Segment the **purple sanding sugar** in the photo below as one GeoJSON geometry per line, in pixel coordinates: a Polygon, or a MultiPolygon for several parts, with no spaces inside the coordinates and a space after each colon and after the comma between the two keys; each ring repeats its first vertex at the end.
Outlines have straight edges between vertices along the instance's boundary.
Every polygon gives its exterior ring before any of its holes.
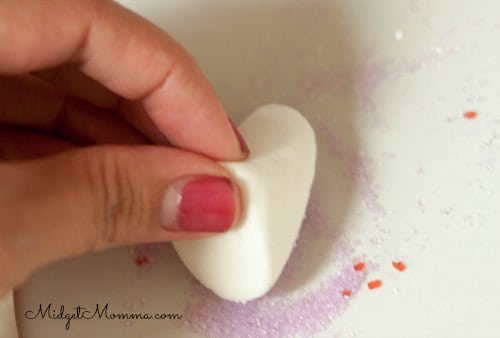
{"type": "MultiPolygon", "coordinates": [[[[398,72],[400,66],[391,60],[381,60],[381,61],[359,64],[348,66],[344,65],[327,69],[314,69],[312,70],[304,69],[301,79],[300,95],[304,101],[316,100],[326,94],[336,93],[344,96],[347,94],[355,96],[365,112],[373,112],[375,108],[373,97],[374,92],[384,83],[391,78],[398,72]]],[[[293,95],[287,102],[292,103],[300,103],[297,95],[293,95]]]]}
{"type": "Polygon", "coordinates": [[[275,286],[266,296],[243,304],[224,300],[217,296],[193,279],[191,292],[184,313],[184,317],[193,331],[209,338],[216,337],[243,337],[247,338],[260,337],[285,337],[301,334],[311,335],[323,329],[335,318],[344,311],[350,301],[342,296],[342,290],[350,290],[353,296],[359,289],[365,277],[364,272],[355,272],[351,263],[356,260],[352,257],[353,250],[351,246],[343,240],[340,235],[332,233],[326,241],[330,250],[335,247],[335,261],[340,268],[337,273],[324,279],[316,288],[300,292],[300,295],[290,290],[289,284],[301,271],[311,258],[307,255],[316,244],[314,238],[323,233],[328,233],[328,220],[321,212],[313,194],[309,203],[305,219],[295,248],[283,272],[275,286]]]}
{"type": "Polygon", "coordinates": [[[366,57],[364,62],[358,62],[351,64],[343,64],[326,67],[309,66],[305,64],[302,66],[298,89],[286,97],[285,103],[297,107],[307,107],[307,103],[322,101],[328,96],[353,97],[359,105],[360,113],[368,113],[363,117],[368,117],[378,125],[382,125],[380,120],[375,95],[380,88],[404,77],[440,64],[445,58],[459,54],[461,49],[456,46],[438,46],[432,48],[423,55],[397,60],[388,58],[376,60],[366,57]]]}
{"type": "Polygon", "coordinates": [[[327,219],[320,209],[316,196],[313,191],[311,195],[307,208],[306,215],[301,230],[307,227],[313,231],[317,231],[324,230],[327,224],[327,219]]]}
{"type": "Polygon", "coordinates": [[[385,216],[385,211],[382,205],[380,204],[378,196],[374,188],[372,176],[369,174],[368,165],[369,159],[364,155],[358,151],[352,149],[347,145],[334,133],[323,124],[317,122],[315,125],[316,132],[325,139],[329,148],[333,155],[339,157],[348,167],[348,174],[354,181],[364,204],[373,214],[375,219],[385,216]]]}
{"type": "Polygon", "coordinates": [[[274,295],[274,289],[264,297],[244,304],[223,300],[201,285],[197,283],[193,286],[193,293],[184,313],[184,317],[194,331],[208,338],[230,337],[239,338],[268,337],[288,337],[298,334],[311,335],[323,329],[335,318],[344,311],[350,302],[342,296],[342,290],[351,290],[353,297],[360,288],[365,278],[365,273],[353,271],[351,259],[346,259],[337,275],[331,277],[324,281],[316,289],[307,291],[296,297],[284,295],[278,296],[274,295]]]}

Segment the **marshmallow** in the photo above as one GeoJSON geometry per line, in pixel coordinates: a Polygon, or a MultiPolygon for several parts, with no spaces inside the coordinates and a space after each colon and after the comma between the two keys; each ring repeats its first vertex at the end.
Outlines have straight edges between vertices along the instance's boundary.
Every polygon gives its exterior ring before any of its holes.
{"type": "Polygon", "coordinates": [[[241,219],[229,231],[201,239],[176,241],[172,244],[185,265],[200,282],[219,296],[228,300],[243,302],[262,296],[272,288],[282,271],[290,255],[304,216],[315,172],[316,148],[314,132],[306,119],[294,109],[280,105],[268,105],[258,109],[239,126],[240,131],[249,146],[251,153],[246,161],[221,163],[231,174],[239,186],[242,200],[241,219]]]}

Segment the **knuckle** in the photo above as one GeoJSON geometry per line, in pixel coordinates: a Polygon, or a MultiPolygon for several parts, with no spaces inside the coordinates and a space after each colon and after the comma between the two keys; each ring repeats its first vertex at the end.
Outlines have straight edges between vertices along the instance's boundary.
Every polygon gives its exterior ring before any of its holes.
{"type": "Polygon", "coordinates": [[[130,173],[130,167],[118,147],[106,147],[105,151],[101,152],[100,156],[92,157],[87,160],[86,170],[92,208],[93,212],[94,234],[91,239],[90,248],[93,252],[125,242],[127,236],[132,230],[130,226],[141,224],[143,207],[142,199],[139,192],[134,188],[130,173]]]}

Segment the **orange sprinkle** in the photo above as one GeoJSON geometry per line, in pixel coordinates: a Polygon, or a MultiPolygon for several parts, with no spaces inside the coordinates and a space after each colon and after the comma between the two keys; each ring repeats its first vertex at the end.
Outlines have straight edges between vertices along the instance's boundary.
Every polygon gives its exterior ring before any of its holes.
{"type": "Polygon", "coordinates": [[[352,293],[350,290],[343,290],[341,293],[344,298],[348,298],[351,297],[352,293]]]}
{"type": "Polygon", "coordinates": [[[400,271],[404,271],[406,268],[405,264],[403,262],[399,261],[393,261],[392,264],[394,268],[400,271]]]}
{"type": "Polygon", "coordinates": [[[365,269],[365,263],[363,262],[358,262],[358,263],[354,265],[354,270],[357,271],[363,271],[361,270],[365,269]]]}
{"type": "Polygon", "coordinates": [[[140,256],[142,257],[137,257],[135,262],[137,266],[141,266],[145,264],[149,263],[149,261],[148,257],[144,256],[140,256]]]}
{"type": "Polygon", "coordinates": [[[466,111],[468,112],[464,112],[463,116],[465,117],[463,118],[470,119],[475,119],[477,116],[477,112],[473,111],[466,111]]]}
{"type": "Polygon", "coordinates": [[[373,280],[367,283],[368,287],[370,290],[373,289],[381,287],[382,283],[381,280],[373,280]]]}

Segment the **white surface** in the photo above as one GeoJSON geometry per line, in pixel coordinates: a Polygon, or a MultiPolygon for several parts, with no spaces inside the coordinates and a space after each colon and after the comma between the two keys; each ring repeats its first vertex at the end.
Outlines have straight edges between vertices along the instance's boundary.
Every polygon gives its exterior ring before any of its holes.
{"type": "MultiPolygon", "coordinates": [[[[500,317],[500,275],[497,268],[500,210],[500,18],[500,2],[495,0],[469,1],[392,0],[380,1],[157,1],[127,0],[127,4],[167,29],[194,54],[218,92],[232,118],[239,121],[256,107],[267,102],[284,102],[307,114],[314,127],[325,126],[327,132],[317,134],[318,160],[314,195],[330,226],[343,232],[343,237],[355,244],[356,253],[379,266],[378,270],[370,269],[369,278],[383,278],[383,287],[372,292],[363,287],[340,317],[336,317],[318,337],[388,338],[393,337],[498,337],[500,317]],[[408,267],[406,272],[398,273],[389,264],[395,257],[404,260],[408,267]],[[461,114],[470,108],[478,111],[477,120],[465,120],[461,114]]],[[[153,311],[182,311],[189,280],[181,263],[162,250],[150,256],[154,262],[150,269],[137,269],[128,248],[62,262],[35,275],[16,296],[19,314],[41,302],[68,305],[109,301],[115,309],[124,311],[133,307],[153,311]]],[[[20,319],[24,338],[41,337],[194,337],[189,327],[175,325],[171,322],[75,321],[69,334],[58,321],[20,319]]],[[[308,264],[297,284],[296,292],[313,288],[324,277],[337,271],[329,263],[338,253],[338,245],[325,246],[323,236],[313,239],[316,249],[304,254],[308,264]]]]}
{"type": "Polygon", "coordinates": [[[315,172],[316,148],[314,132],[308,122],[296,110],[280,105],[268,105],[258,109],[247,118],[238,128],[251,150],[251,156],[244,162],[227,162],[223,163],[238,183],[243,203],[241,221],[226,233],[203,239],[187,241],[175,241],[173,245],[182,261],[200,282],[221,297],[229,300],[243,302],[260,297],[269,291],[280,275],[291,252],[303,220],[315,172]]]}

